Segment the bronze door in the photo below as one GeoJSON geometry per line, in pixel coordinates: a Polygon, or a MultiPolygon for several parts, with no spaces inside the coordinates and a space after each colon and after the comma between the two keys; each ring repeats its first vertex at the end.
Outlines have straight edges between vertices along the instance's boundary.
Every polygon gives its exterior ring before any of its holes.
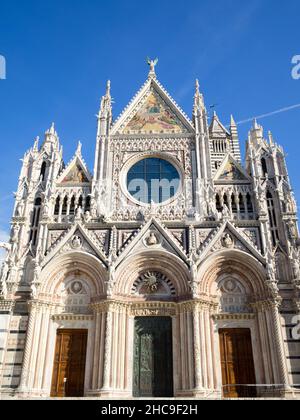
{"type": "Polygon", "coordinates": [[[256,397],[256,382],[253,355],[251,336],[251,331],[248,329],[223,329],[219,331],[220,339],[220,346],[223,384],[223,394],[225,398],[239,398],[256,397]]]}
{"type": "Polygon", "coordinates": [[[133,391],[134,397],[173,397],[173,365],[172,342],[172,319],[167,317],[141,317],[135,320],[134,358],[134,370],[133,391]]]}
{"type": "Polygon", "coordinates": [[[54,363],[52,385],[51,392],[51,396],[60,398],[67,397],[84,397],[84,383],[85,375],[86,355],[88,334],[87,330],[58,330],[57,335],[56,347],[54,363]]]}

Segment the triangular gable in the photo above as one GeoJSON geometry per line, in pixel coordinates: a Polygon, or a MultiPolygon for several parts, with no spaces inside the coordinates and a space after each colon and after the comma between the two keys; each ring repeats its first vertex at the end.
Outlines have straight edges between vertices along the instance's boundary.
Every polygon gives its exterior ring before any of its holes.
{"type": "Polygon", "coordinates": [[[220,121],[216,113],[215,113],[213,117],[209,128],[210,134],[220,136],[218,135],[226,136],[230,136],[230,134],[223,124],[220,121]]]}
{"type": "Polygon", "coordinates": [[[171,97],[159,83],[156,79],[148,79],[141,89],[121,115],[112,128],[111,134],[167,134],[194,133],[194,128],[192,123],[171,97]]]}
{"type": "Polygon", "coordinates": [[[147,224],[142,227],[142,228],[132,241],[125,247],[121,250],[115,264],[116,267],[120,265],[122,261],[132,255],[137,254],[141,252],[157,250],[161,251],[165,251],[175,255],[188,265],[188,258],[183,248],[173,236],[160,222],[155,219],[151,219],[147,224]]]}
{"type": "Polygon", "coordinates": [[[206,240],[200,247],[198,251],[200,258],[198,262],[198,266],[206,258],[209,253],[215,252],[222,249],[235,249],[249,253],[263,264],[266,264],[266,261],[259,250],[241,231],[237,230],[233,224],[227,221],[221,226],[217,228],[210,234],[206,240]]]}
{"type": "Polygon", "coordinates": [[[104,252],[101,247],[100,243],[94,234],[86,229],[81,223],[77,223],[63,235],[59,241],[55,243],[53,247],[49,251],[42,262],[42,267],[46,266],[55,256],[60,255],[65,252],[82,252],[89,253],[97,257],[101,261],[103,265],[107,267],[107,258],[104,252]]]}
{"type": "Polygon", "coordinates": [[[217,172],[215,176],[214,181],[237,182],[242,182],[240,181],[247,182],[252,182],[250,177],[249,176],[239,163],[234,159],[232,155],[228,154],[217,172]]]}
{"type": "Polygon", "coordinates": [[[57,183],[62,184],[65,186],[68,185],[86,184],[92,181],[91,175],[88,170],[83,160],[80,155],[76,155],[64,170],[62,174],[59,177],[57,183]]]}

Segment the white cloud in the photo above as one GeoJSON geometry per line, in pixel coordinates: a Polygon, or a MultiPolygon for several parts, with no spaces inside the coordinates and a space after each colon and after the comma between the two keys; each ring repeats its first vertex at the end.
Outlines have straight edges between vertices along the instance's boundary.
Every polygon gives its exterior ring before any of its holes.
{"type": "MultiPolygon", "coordinates": [[[[0,242],[4,242],[4,243],[8,242],[9,238],[9,234],[6,231],[0,230],[0,242]]],[[[6,251],[4,249],[0,249],[0,266],[4,260],[6,256],[6,251]]]]}

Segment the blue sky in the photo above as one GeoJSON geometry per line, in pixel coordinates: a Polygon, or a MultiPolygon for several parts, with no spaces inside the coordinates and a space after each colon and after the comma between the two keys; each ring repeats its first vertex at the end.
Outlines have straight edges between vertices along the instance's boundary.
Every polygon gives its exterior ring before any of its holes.
{"type": "MultiPolygon", "coordinates": [[[[0,183],[0,241],[8,230],[12,207],[12,193],[16,188],[22,157],[37,135],[41,136],[54,120],[63,145],[66,162],[72,157],[78,140],[82,140],[84,156],[91,170],[93,168],[96,128],[95,116],[107,79],[111,79],[115,118],[119,114],[147,77],[146,57],[160,57],[157,72],[160,81],[185,111],[191,115],[194,90],[194,80],[198,77],[208,105],[218,103],[217,112],[226,125],[232,112],[238,121],[300,103],[300,80],[292,80],[292,56],[300,54],[299,33],[300,0],[252,0],[248,2],[233,0],[186,0],[151,0],[112,0],[108,1],[94,0],[18,0],[0,0],[0,55],[5,56],[7,64],[7,80],[0,80],[0,138],[1,144],[0,183]]],[[[300,108],[260,120],[266,131],[272,130],[276,140],[285,147],[292,181],[298,200],[300,200],[300,180],[298,176],[299,130],[300,108]]],[[[240,139],[243,147],[251,124],[240,125],[240,139]]]]}

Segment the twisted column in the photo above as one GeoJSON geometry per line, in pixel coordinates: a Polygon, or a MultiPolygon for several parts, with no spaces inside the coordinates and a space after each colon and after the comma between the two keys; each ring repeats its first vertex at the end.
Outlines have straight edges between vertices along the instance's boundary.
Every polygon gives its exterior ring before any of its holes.
{"type": "Polygon", "coordinates": [[[37,310],[36,306],[32,303],[31,305],[28,326],[26,336],[26,341],[23,359],[23,361],[21,377],[19,389],[21,391],[23,391],[27,389],[28,383],[30,363],[34,333],[34,327],[36,316],[37,310]]]}

